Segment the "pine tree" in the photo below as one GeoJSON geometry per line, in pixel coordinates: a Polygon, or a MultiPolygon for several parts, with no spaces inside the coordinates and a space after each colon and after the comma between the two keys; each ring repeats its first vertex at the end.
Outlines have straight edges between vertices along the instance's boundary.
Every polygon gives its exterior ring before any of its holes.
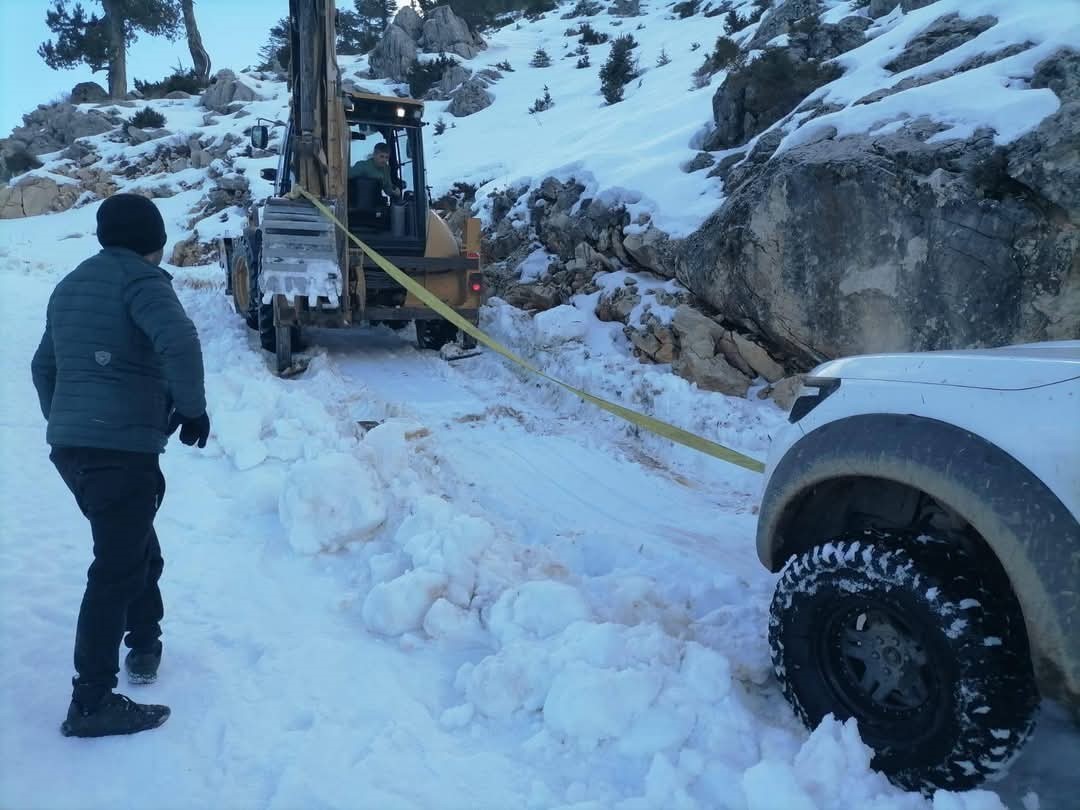
{"type": "Polygon", "coordinates": [[[544,96],[534,101],[533,105],[529,109],[529,113],[533,114],[547,110],[554,106],[554,101],[550,94],[549,88],[545,84],[544,89],[544,96]]]}
{"type": "Polygon", "coordinates": [[[530,66],[538,68],[544,68],[552,66],[550,57],[543,48],[538,48],[534,54],[530,62],[530,66]]]}
{"type": "Polygon", "coordinates": [[[600,73],[602,93],[608,104],[615,104],[622,100],[624,87],[638,75],[636,60],[632,56],[632,50],[637,47],[637,43],[631,34],[624,34],[613,41],[608,59],[601,69],[600,73]]]}
{"type": "Polygon", "coordinates": [[[290,57],[290,34],[289,19],[281,18],[270,30],[267,42],[259,51],[260,62],[258,66],[260,70],[273,70],[279,68],[288,68],[290,57]]]}
{"type": "Polygon", "coordinates": [[[81,2],[68,9],[68,0],[53,0],[53,6],[46,14],[46,24],[56,37],[39,45],[38,53],[49,67],[58,70],[72,68],[80,64],[87,64],[93,72],[107,70],[110,98],[121,98],[127,94],[127,48],[137,39],[139,32],[176,39],[182,26],[182,11],[177,0],[100,0],[103,12],[101,16],[95,13],[88,15],[81,2]]]}
{"type": "Polygon", "coordinates": [[[657,66],[660,67],[666,66],[668,64],[672,61],[670,57],[666,52],[667,51],[663,47],[657,59],[657,66]]]}

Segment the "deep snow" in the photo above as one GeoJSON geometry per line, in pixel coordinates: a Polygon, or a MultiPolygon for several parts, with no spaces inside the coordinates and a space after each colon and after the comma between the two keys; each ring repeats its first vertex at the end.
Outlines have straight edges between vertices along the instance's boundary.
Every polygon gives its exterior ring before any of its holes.
{"type": "MultiPolygon", "coordinates": [[[[74,622],[90,552],[86,525],[50,464],[29,370],[52,284],[95,249],[92,204],[60,214],[0,224],[3,341],[0,448],[0,805],[23,808],[142,806],[150,789],[156,806],[454,808],[844,808],[966,810],[1069,807],[1077,792],[1069,762],[1080,758],[1080,739],[1053,705],[1007,780],[992,790],[924,797],[900,792],[872,771],[854,725],[825,722],[811,735],[797,723],[773,682],[764,632],[773,579],[757,562],[752,541],[761,478],[637,431],[488,354],[450,364],[384,328],[317,334],[306,374],[280,381],[225,298],[217,267],[170,268],[203,342],[213,437],[204,452],[173,444],[162,460],[170,484],[158,522],[165,557],[166,655],[159,684],[129,693],[171,704],[175,714],[161,730],[128,739],[66,741],[56,730],[66,705],[74,622]]],[[[673,64],[649,72],[621,105],[601,111],[599,96],[554,93],[557,107],[534,118],[524,113],[531,99],[573,70],[572,59],[538,70],[524,66],[533,50],[574,23],[554,16],[504,32],[475,62],[510,60],[517,69],[495,87],[494,114],[510,128],[497,138],[481,113],[436,136],[431,179],[437,194],[459,179],[542,177],[580,157],[594,189],[620,189],[674,229],[690,227],[717,203],[718,186],[677,169],[691,155],[691,128],[669,138],[668,121],[706,121],[711,91],[667,93],[659,113],[659,70],[688,79],[702,56],[676,53],[688,30],[708,48],[720,19],[675,21],[659,8],[645,19],[642,49],[666,47],[673,64]],[[587,136],[599,126],[623,134],[594,155],[587,136]],[[645,39],[654,26],[670,39],[645,39]]],[[[703,393],[662,367],[637,364],[618,325],[596,320],[594,294],[536,319],[493,300],[482,327],[554,376],[761,458],[785,416],[770,402],[703,393]]],[[[176,194],[156,201],[167,219],[171,247],[195,228],[203,239],[238,230],[242,215],[234,209],[193,221],[190,212],[210,185],[205,170],[124,180],[122,190],[168,185],[176,194]]],[[[153,102],[179,141],[241,135],[256,115],[280,118],[285,100],[281,83],[246,77],[265,99],[208,127],[195,101],[153,102]]],[[[107,135],[90,139],[114,168],[156,148],[110,143],[107,135]]],[[[242,158],[243,142],[231,153],[259,198],[271,190],[256,172],[277,160],[242,158]]],[[[671,285],[638,273],[640,288],[671,285]]],[[[624,283],[621,270],[599,280],[602,286],[624,283]]]]}

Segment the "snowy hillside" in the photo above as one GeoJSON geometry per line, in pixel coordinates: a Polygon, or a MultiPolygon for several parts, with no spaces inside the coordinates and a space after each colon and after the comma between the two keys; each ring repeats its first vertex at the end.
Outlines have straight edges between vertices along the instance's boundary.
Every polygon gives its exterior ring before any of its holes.
{"type": "MultiPolygon", "coordinates": [[[[270,153],[251,153],[246,133],[257,118],[283,119],[288,97],[282,81],[235,66],[238,80],[257,97],[208,109],[199,97],[78,107],[108,118],[103,130],[39,158],[45,165],[11,180],[4,203],[19,217],[0,221],[0,319],[6,351],[0,361],[0,636],[0,805],[10,808],[292,807],[817,810],[1057,810],[1073,802],[1080,740],[1058,707],[1048,704],[1035,737],[1004,782],[964,794],[905,794],[874,771],[854,725],[827,721],[808,735],[783,700],[772,672],[765,630],[774,577],[761,568],[753,546],[760,477],[637,431],[488,354],[451,364],[384,327],[318,334],[305,375],[279,380],[224,294],[223,276],[204,246],[243,227],[243,204],[272,193],[258,170],[276,165],[281,128],[274,129],[270,153]],[[86,524],[50,463],[29,370],[53,284],[97,249],[93,221],[103,193],[138,190],[154,198],[169,228],[165,262],[203,343],[213,435],[205,452],[172,443],[162,462],[169,486],[157,524],[164,552],[165,654],[160,683],[130,695],[169,703],[174,713],[164,728],[132,739],[69,741],[56,732],[68,699],[72,633],[90,550],[86,524]],[[121,121],[146,106],[165,117],[164,130],[129,130],[121,121]]],[[[571,177],[588,185],[587,196],[622,202],[671,235],[686,235],[714,212],[725,192],[722,178],[687,169],[711,136],[712,97],[725,72],[696,88],[694,73],[723,30],[724,16],[686,18],[647,0],[640,17],[565,17],[571,6],[496,32],[470,68],[509,62],[486,110],[455,120],[442,100],[428,102],[426,118],[448,124],[440,135],[428,130],[429,181],[437,197],[461,181],[480,185],[480,212],[493,224],[489,191],[571,177]],[[609,45],[592,46],[592,67],[579,69],[569,29],[587,19],[601,33],[634,33],[642,74],[619,104],[604,106],[597,74],[609,45]],[[552,56],[551,68],[528,67],[540,46],[552,56]],[[529,115],[547,85],[555,106],[529,115]]],[[[938,8],[880,17],[867,44],[840,57],[848,72],[816,93],[842,110],[786,121],[782,150],[835,131],[870,131],[926,112],[959,135],[992,124],[1001,140],[1018,137],[1056,109],[1053,94],[1025,88],[1023,79],[1042,54],[1079,37],[1080,9],[1068,0],[939,0],[938,8]],[[955,52],[889,80],[915,79],[1019,42],[1035,45],[1019,55],[864,104],[857,102],[884,85],[882,66],[938,17],[943,7],[968,17],[992,12],[1000,22],[955,52]]],[[[484,310],[481,327],[558,377],[762,459],[786,417],[782,409],[756,396],[767,383],[755,378],[745,398],[709,392],[635,357],[622,325],[596,317],[604,293],[637,283],[661,319],[672,317],[656,296],[683,288],[632,267],[599,276],[595,290],[534,317],[498,299],[484,310]]],[[[403,86],[367,78],[367,57],[341,59],[346,77],[366,88],[392,93],[403,86]]],[[[824,20],[839,19],[860,4],[829,0],[824,20]]],[[[735,35],[746,45],[768,17],[735,35]]],[[[712,161],[743,150],[713,150],[712,161]]]]}

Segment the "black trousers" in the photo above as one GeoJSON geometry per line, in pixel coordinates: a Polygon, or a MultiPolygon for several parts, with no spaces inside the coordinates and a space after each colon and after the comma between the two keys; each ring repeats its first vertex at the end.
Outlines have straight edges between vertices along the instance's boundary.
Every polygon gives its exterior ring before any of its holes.
{"type": "Polygon", "coordinates": [[[158,584],[164,565],[153,522],[166,490],[157,453],[138,453],[88,448],[55,448],[49,455],[91,526],[94,559],[88,570],[87,583],[78,618],[74,652],[73,698],[85,706],[92,706],[118,685],[119,649],[126,630],[126,646],[138,650],[157,649],[163,606],[158,584]]]}

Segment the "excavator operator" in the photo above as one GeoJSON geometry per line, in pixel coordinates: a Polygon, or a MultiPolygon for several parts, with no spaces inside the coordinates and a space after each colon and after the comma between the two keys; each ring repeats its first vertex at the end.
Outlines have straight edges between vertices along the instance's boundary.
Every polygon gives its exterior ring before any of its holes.
{"type": "Polygon", "coordinates": [[[401,199],[402,191],[398,184],[393,181],[389,164],[390,153],[389,146],[385,143],[377,143],[371,157],[354,163],[349,171],[349,178],[366,177],[378,181],[380,188],[387,196],[396,201],[401,199]]]}

